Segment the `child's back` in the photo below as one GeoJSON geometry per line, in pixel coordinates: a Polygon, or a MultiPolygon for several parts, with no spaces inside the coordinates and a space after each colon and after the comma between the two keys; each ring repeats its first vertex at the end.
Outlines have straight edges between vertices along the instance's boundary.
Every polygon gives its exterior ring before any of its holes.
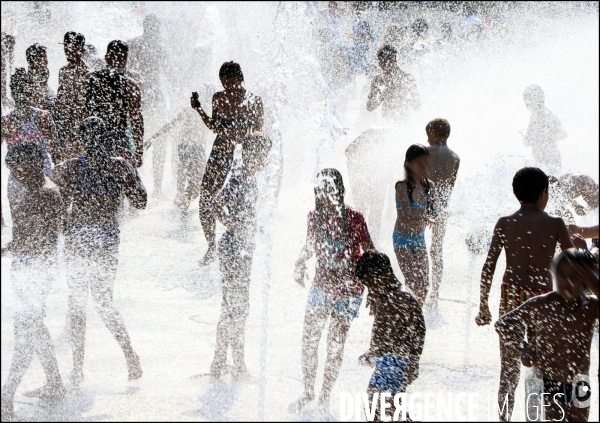
{"type": "Polygon", "coordinates": [[[434,182],[439,193],[442,197],[442,201],[447,202],[453,190],[460,161],[460,157],[446,145],[436,144],[427,147],[430,153],[431,161],[431,170],[429,175],[429,179],[434,182]]]}

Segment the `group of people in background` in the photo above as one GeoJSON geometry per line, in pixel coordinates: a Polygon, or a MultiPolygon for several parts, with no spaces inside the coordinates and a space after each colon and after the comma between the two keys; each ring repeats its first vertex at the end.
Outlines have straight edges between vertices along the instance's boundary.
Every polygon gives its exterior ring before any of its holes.
{"type": "MultiPolygon", "coordinates": [[[[173,120],[147,131],[166,104],[160,77],[170,65],[157,40],[161,21],[154,15],[144,20],[144,35],[131,41],[114,40],[108,44],[102,67],[85,60],[90,51],[82,34],[68,31],[63,38],[67,65],[61,68],[56,96],[48,87],[48,61],[45,47],[35,43],[26,50],[28,69],[18,68],[10,76],[10,98],[5,87],[15,39],[2,33],[2,106],[11,111],[2,117],[1,137],[8,147],[5,163],[10,172],[8,190],[13,239],[1,252],[12,256],[11,278],[20,303],[14,320],[15,344],[9,375],[2,388],[2,420],[12,419],[15,393],[36,353],[41,361],[48,383],[25,395],[60,400],[66,393],[49,332],[44,322],[45,300],[61,259],[68,269],[69,309],[67,320],[73,354],[72,386],[83,382],[87,298],[90,291],[98,314],[123,351],[130,381],[142,377],[141,361],[112,297],[119,259],[120,227],[124,210],[145,209],[148,195],[137,170],[144,162],[144,151],[153,147],[154,195],[160,199],[165,157],[164,133],[181,130],[176,205],[185,219],[192,200],[199,196],[199,217],[208,247],[199,264],[204,267],[218,259],[222,291],[221,313],[216,330],[216,348],[209,374],[219,378],[227,372],[227,350],[232,349],[234,377],[242,378],[249,373],[245,363],[245,324],[249,311],[249,288],[255,241],[258,190],[256,176],[266,165],[273,142],[262,132],[265,111],[261,98],[245,89],[241,66],[233,61],[224,63],[218,73],[223,90],[216,92],[207,84],[190,96],[190,109],[180,111],[173,120]],[[209,155],[203,150],[211,131],[217,135],[209,155]],[[235,146],[241,146],[242,164],[234,168],[235,146]],[[216,240],[216,221],[226,228],[220,240],[216,240]],[[212,95],[210,116],[201,104],[212,95]],[[60,233],[64,235],[64,248],[59,252],[60,233]]],[[[304,392],[288,409],[296,413],[314,399],[320,337],[328,321],[326,361],[318,405],[328,411],[332,390],[341,368],[346,337],[364,299],[374,319],[369,349],[358,360],[375,368],[366,392],[402,393],[419,377],[419,361],[427,334],[423,308],[437,309],[443,273],[443,243],[450,215],[449,206],[460,166],[459,155],[447,146],[452,127],[446,118],[434,118],[424,126],[428,145],[410,144],[403,159],[393,158],[405,176],[394,184],[366,158],[380,140],[371,132],[356,139],[345,152],[356,208],[348,206],[342,174],[334,168],[321,169],[314,179],[315,208],[308,213],[306,241],[295,265],[294,280],[304,288],[308,272],[306,261],[315,256],[316,270],[306,303],[301,356],[304,392]],[[369,227],[379,230],[385,198],[373,193],[375,183],[394,188],[396,221],[389,238],[405,283],[395,277],[389,257],[377,249],[369,227]],[[425,233],[431,227],[433,241],[428,253],[425,233]]],[[[577,173],[554,177],[562,167],[557,142],[567,136],[559,120],[545,107],[543,89],[533,84],[522,95],[532,116],[523,139],[539,166],[519,169],[511,184],[520,209],[496,223],[482,274],[478,326],[492,323],[488,300],[497,261],[504,248],[507,262],[501,289],[501,304],[496,329],[500,337],[501,374],[497,400],[501,408],[508,397],[508,412],[500,418],[510,420],[521,364],[537,367],[543,376],[544,392],[552,394],[545,417],[585,421],[590,409],[573,405],[571,384],[578,374],[589,375],[591,342],[598,315],[598,286],[597,245],[592,255],[584,238],[598,238],[598,227],[577,228],[568,206],[581,214],[598,207],[598,184],[589,176],[577,173]],[[557,217],[543,211],[554,203],[557,217]],[[587,208],[575,201],[581,196],[587,208]]],[[[383,44],[375,54],[379,69],[368,68],[373,58],[363,60],[373,40],[367,22],[358,16],[353,29],[357,41],[349,55],[352,69],[367,69],[372,75],[366,111],[381,109],[383,118],[399,122],[418,109],[421,101],[414,78],[399,67],[399,57],[406,54],[406,28],[395,23],[386,30],[383,44]]],[[[414,24],[410,55],[428,48],[421,42],[428,24],[420,18],[414,24]]],[[[338,37],[339,12],[333,1],[324,16],[329,24],[327,37],[338,37]]]]}

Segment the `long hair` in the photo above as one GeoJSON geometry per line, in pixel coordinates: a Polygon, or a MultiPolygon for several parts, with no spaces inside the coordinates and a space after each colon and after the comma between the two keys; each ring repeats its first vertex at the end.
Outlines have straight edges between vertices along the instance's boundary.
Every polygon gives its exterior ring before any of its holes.
{"type": "MultiPolygon", "coordinates": [[[[406,166],[406,162],[411,162],[422,156],[431,156],[429,151],[423,144],[413,144],[408,149],[406,153],[404,166],[405,176],[404,182],[406,183],[407,189],[408,197],[411,202],[414,202],[413,197],[413,193],[415,186],[414,176],[411,170],[406,166]]],[[[434,214],[433,205],[430,192],[431,188],[429,179],[425,176],[420,182],[424,189],[426,196],[426,210],[428,214],[432,215],[434,214]]]]}
{"type": "MultiPolygon", "coordinates": [[[[343,238],[345,243],[348,237],[349,229],[346,206],[344,202],[345,189],[341,173],[337,170],[332,168],[326,168],[319,172],[316,177],[317,181],[325,177],[331,177],[338,192],[340,199],[340,203],[336,209],[337,214],[341,220],[343,238]]],[[[325,202],[327,201],[321,193],[321,189],[318,184],[314,187],[315,197],[315,203],[316,231],[317,239],[321,239],[323,227],[323,220],[327,218],[325,210],[325,202]]]]}

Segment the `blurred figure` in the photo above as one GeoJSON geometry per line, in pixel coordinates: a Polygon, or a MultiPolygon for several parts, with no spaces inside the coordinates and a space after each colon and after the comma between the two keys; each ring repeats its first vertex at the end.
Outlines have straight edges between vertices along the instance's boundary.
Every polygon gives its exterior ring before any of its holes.
{"type": "MultiPolygon", "coordinates": [[[[142,110],[148,130],[155,131],[163,123],[167,105],[161,82],[161,77],[166,77],[165,73],[168,72],[167,59],[167,54],[161,38],[161,22],[157,16],[152,14],[145,17],[143,24],[143,35],[129,41],[129,68],[140,75],[139,81],[143,91],[143,99],[142,110]]],[[[154,179],[153,198],[163,199],[162,186],[167,146],[164,138],[154,140],[152,160],[154,179]]]]}
{"type": "Polygon", "coordinates": [[[451,129],[450,123],[445,119],[437,118],[429,122],[426,127],[427,140],[429,145],[427,148],[430,153],[431,161],[431,169],[429,173],[429,178],[435,185],[438,196],[438,208],[435,213],[439,223],[432,226],[432,244],[430,250],[432,265],[431,290],[429,300],[430,304],[435,311],[438,307],[439,293],[443,275],[443,244],[446,230],[447,220],[449,216],[448,209],[449,202],[453,191],[460,163],[460,158],[447,144],[451,129]]]}
{"type": "Polygon", "coordinates": [[[99,57],[97,50],[95,46],[91,44],[86,44],[84,50],[83,59],[88,65],[88,66],[92,67],[94,71],[98,71],[104,68],[105,64],[104,60],[99,57]]]}
{"type": "Polygon", "coordinates": [[[255,131],[261,132],[263,126],[264,112],[261,98],[251,93],[244,88],[244,78],[240,65],[235,62],[231,61],[223,64],[219,71],[219,77],[224,89],[214,94],[212,100],[212,117],[207,115],[197,98],[191,97],[191,106],[200,116],[207,128],[217,134],[206,167],[202,181],[199,206],[200,219],[208,245],[207,253],[200,262],[201,265],[207,265],[216,259],[216,253],[215,218],[211,206],[214,196],[223,186],[233,163],[233,155],[236,144],[240,143],[245,136],[255,131]]]}
{"type": "Polygon", "coordinates": [[[105,59],[106,67],[88,75],[88,79],[85,97],[85,107],[83,117],[97,117],[102,119],[107,129],[107,151],[112,157],[124,157],[135,167],[140,167],[143,162],[144,121],[141,110],[141,91],[137,83],[125,74],[129,48],[127,44],[119,40],[113,40],[108,44],[105,59]]]}
{"type": "Polygon", "coordinates": [[[563,175],[557,178],[553,176],[549,176],[551,197],[548,204],[548,213],[562,218],[569,225],[573,225],[576,223],[573,211],[579,216],[583,216],[592,210],[598,208],[599,198],[599,190],[598,185],[593,178],[580,172],[572,172],[563,175]],[[580,198],[584,201],[585,206],[576,201],[580,198]]]}
{"type": "Polygon", "coordinates": [[[14,48],[15,40],[13,36],[2,31],[1,36],[1,100],[2,110],[10,108],[14,106],[14,102],[7,96],[7,85],[8,75],[12,74],[12,69],[14,58],[14,48]]]}
{"type": "Polygon", "coordinates": [[[426,40],[429,29],[427,22],[422,18],[417,18],[411,26],[412,33],[411,34],[411,40],[412,54],[417,58],[429,53],[430,48],[426,40]]]}
{"type": "Polygon", "coordinates": [[[119,257],[120,232],[118,214],[126,196],[132,208],[145,209],[147,202],[147,194],[135,168],[122,158],[110,157],[107,147],[107,135],[111,133],[102,120],[96,117],[89,117],[80,124],[79,133],[85,152],[82,156],[68,160],[57,166],[53,173],[53,179],[58,186],[64,202],[65,226],[65,254],[67,263],[69,294],[69,318],[73,361],[72,383],[78,386],[83,380],[83,371],[86,325],[87,300],[90,290],[98,313],[107,328],[121,347],[126,359],[129,380],[134,380],[143,376],[139,357],[134,351],[122,317],[112,299],[119,257]]]}
{"type": "MultiPolygon", "coordinates": [[[[205,148],[209,141],[210,131],[197,117],[196,112],[190,108],[186,108],[178,113],[173,120],[165,125],[149,138],[144,148],[148,149],[157,138],[165,136],[173,131],[177,134],[173,138],[177,139],[177,153],[179,157],[177,168],[177,193],[175,199],[175,205],[179,208],[183,222],[187,222],[189,206],[192,200],[199,196],[206,163],[205,148]]],[[[200,95],[203,100],[209,99],[214,92],[214,87],[205,84],[200,91],[200,95]]]]}
{"type": "Polygon", "coordinates": [[[226,230],[219,242],[218,250],[222,289],[221,313],[217,327],[215,355],[210,367],[210,373],[218,377],[225,371],[228,347],[230,347],[234,364],[234,376],[239,378],[249,374],[245,362],[245,325],[249,312],[249,288],[253,254],[255,247],[256,217],[256,205],[258,194],[256,174],[264,168],[271,148],[271,141],[260,132],[256,132],[244,138],[242,145],[242,166],[233,170],[226,185],[213,200],[212,207],[215,215],[224,226],[226,230]]]}
{"type": "Polygon", "coordinates": [[[532,152],[534,159],[542,169],[551,174],[556,174],[560,172],[561,166],[561,156],[558,148],[557,141],[567,138],[567,133],[559,120],[550,110],[545,107],[545,96],[541,87],[537,85],[531,85],[524,90],[523,97],[527,109],[531,114],[529,125],[523,138],[524,145],[532,148],[532,152]]]}
{"type": "Polygon", "coordinates": [[[59,163],[67,159],[79,156],[83,151],[77,140],[76,134],[79,124],[83,120],[85,104],[85,90],[87,86],[87,75],[94,70],[82,58],[85,50],[85,39],[82,33],[67,32],[64,37],[64,51],[68,64],[60,69],[56,103],[53,112],[58,134],[58,150],[55,163],[59,163]]]}
{"type": "Polygon", "coordinates": [[[27,48],[26,53],[26,58],[28,65],[28,74],[32,82],[32,89],[31,106],[45,110],[50,110],[54,104],[54,94],[48,86],[49,72],[48,66],[47,51],[46,47],[36,43],[27,48]]]}
{"type": "Polygon", "coordinates": [[[356,19],[355,19],[352,26],[353,36],[353,43],[349,48],[349,61],[351,68],[351,72],[355,75],[369,73],[375,70],[375,66],[370,63],[370,48],[374,40],[373,34],[369,23],[363,18],[360,10],[356,10],[356,19]]]}
{"type": "Polygon", "coordinates": [[[440,38],[437,39],[434,44],[435,49],[439,51],[444,50],[454,43],[452,26],[450,22],[442,22],[440,25],[440,38]]]}
{"type": "MultiPolygon", "coordinates": [[[[34,142],[40,146],[44,160],[44,175],[51,176],[52,162],[57,150],[56,143],[57,137],[53,119],[47,111],[38,109],[31,106],[33,86],[30,76],[23,68],[17,68],[11,77],[10,86],[12,96],[16,107],[1,120],[1,132],[2,142],[6,142],[8,150],[22,142],[27,141],[34,142]]],[[[21,185],[9,176],[8,191],[21,189],[21,185]]]]}
{"type": "Polygon", "coordinates": [[[44,155],[40,146],[34,142],[25,141],[16,145],[7,152],[6,161],[11,177],[23,187],[19,192],[9,192],[9,200],[13,222],[11,281],[18,299],[17,308],[14,318],[14,350],[8,375],[1,394],[2,406],[1,411],[2,421],[12,421],[14,396],[31,363],[34,353],[37,354],[46,376],[46,385],[25,395],[30,396],[40,396],[55,402],[63,398],[66,392],[59,371],[54,346],[48,329],[44,322],[46,300],[57,270],[58,240],[62,222],[62,203],[58,188],[44,173],[44,155]]]}

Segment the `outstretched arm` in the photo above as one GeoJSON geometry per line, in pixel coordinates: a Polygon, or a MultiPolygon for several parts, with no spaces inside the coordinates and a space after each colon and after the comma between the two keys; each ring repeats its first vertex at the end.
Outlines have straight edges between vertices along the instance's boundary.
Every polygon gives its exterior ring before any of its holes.
{"type": "Polygon", "coordinates": [[[382,98],[382,93],[379,84],[378,78],[376,76],[372,81],[368,98],[367,107],[367,111],[374,111],[381,104],[382,98]]]}
{"type": "Polygon", "coordinates": [[[180,122],[184,120],[185,116],[186,110],[181,110],[174,119],[166,124],[162,127],[150,137],[148,139],[144,144],[144,149],[150,148],[152,144],[152,141],[161,136],[166,134],[175,128],[180,122]]]}
{"type": "Polygon", "coordinates": [[[501,218],[496,225],[488,253],[486,261],[482,270],[480,286],[480,310],[475,320],[478,325],[486,325],[491,323],[491,314],[489,309],[488,300],[489,295],[497,262],[498,259],[504,245],[504,237],[501,224],[502,220],[501,218]]]}

